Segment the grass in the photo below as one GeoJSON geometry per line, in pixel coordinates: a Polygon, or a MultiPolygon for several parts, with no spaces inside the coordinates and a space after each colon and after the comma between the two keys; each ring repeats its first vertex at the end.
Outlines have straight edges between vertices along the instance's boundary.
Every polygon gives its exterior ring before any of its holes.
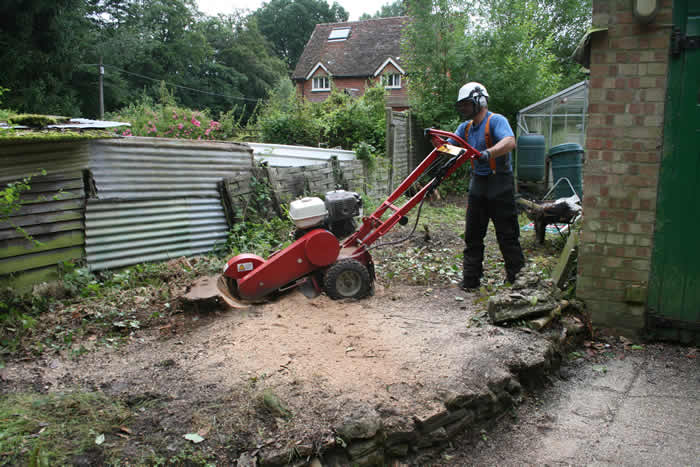
{"type": "Polygon", "coordinates": [[[43,394],[11,394],[0,398],[0,462],[4,465],[60,465],[69,464],[72,457],[90,451],[91,456],[101,457],[103,447],[95,443],[102,434],[108,442],[114,437],[113,432],[128,419],[130,411],[122,405],[98,393],[43,394]]]}

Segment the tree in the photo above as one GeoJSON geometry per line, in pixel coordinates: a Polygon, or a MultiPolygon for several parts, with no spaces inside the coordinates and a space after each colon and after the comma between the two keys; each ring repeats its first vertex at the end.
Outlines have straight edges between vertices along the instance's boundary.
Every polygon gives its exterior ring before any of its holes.
{"type": "Polygon", "coordinates": [[[518,110],[543,98],[580,79],[581,75],[565,61],[577,27],[544,16],[561,11],[568,18],[578,18],[585,25],[585,14],[572,1],[563,0],[409,0],[408,4],[412,22],[407,29],[403,53],[408,68],[410,96],[413,108],[426,125],[438,124],[448,129],[455,127],[457,115],[454,106],[458,88],[467,81],[478,81],[486,86],[490,94],[489,107],[507,117],[513,125],[518,110]]]}
{"type": "Polygon", "coordinates": [[[84,0],[5,0],[0,5],[0,61],[3,65],[0,71],[0,83],[13,90],[5,96],[7,106],[28,112],[36,112],[72,115],[79,113],[81,97],[71,85],[73,74],[82,60],[81,44],[91,44],[94,40],[87,16],[87,8],[84,0]]]}
{"type": "Polygon", "coordinates": [[[456,113],[454,109],[454,101],[459,87],[463,82],[463,71],[464,54],[466,42],[465,31],[469,22],[468,16],[460,11],[456,2],[452,0],[407,0],[408,13],[413,18],[406,27],[402,47],[402,54],[408,76],[409,94],[411,105],[419,118],[427,125],[445,124],[456,119],[456,113]]]}
{"type": "Polygon", "coordinates": [[[572,84],[583,79],[579,65],[570,59],[578,43],[592,23],[592,0],[486,0],[477,3],[481,8],[481,16],[488,22],[491,30],[509,29],[515,26],[514,22],[528,22],[532,39],[541,44],[547,44],[547,50],[556,57],[557,72],[562,74],[564,84],[572,84]]]}
{"type": "Polygon", "coordinates": [[[320,23],[339,22],[347,21],[349,15],[347,11],[335,1],[331,6],[324,0],[270,0],[254,13],[260,30],[265,37],[272,43],[275,53],[286,62],[290,70],[294,67],[302,53],[316,25],[320,23]]]}
{"type": "Polygon", "coordinates": [[[205,19],[199,26],[213,50],[212,58],[200,72],[200,83],[207,83],[209,89],[216,89],[218,93],[230,95],[230,99],[210,95],[207,107],[216,111],[224,111],[223,106],[238,106],[247,108],[246,116],[248,117],[259,101],[266,97],[269,92],[286,74],[286,67],[284,62],[273,54],[271,45],[259,30],[255,16],[242,17],[237,15],[205,19]]]}
{"type": "Polygon", "coordinates": [[[407,15],[408,10],[407,9],[405,0],[394,0],[394,2],[382,5],[381,8],[372,15],[365,13],[362,14],[359,19],[364,20],[376,18],[383,18],[388,17],[403,16],[407,15]]]}
{"type": "Polygon", "coordinates": [[[562,89],[562,78],[557,65],[557,58],[551,51],[551,37],[541,41],[536,40],[537,28],[528,17],[519,17],[518,21],[502,28],[475,29],[473,34],[468,37],[464,57],[463,70],[464,81],[478,81],[486,86],[490,95],[488,107],[507,117],[513,126],[519,110],[562,89]]]}

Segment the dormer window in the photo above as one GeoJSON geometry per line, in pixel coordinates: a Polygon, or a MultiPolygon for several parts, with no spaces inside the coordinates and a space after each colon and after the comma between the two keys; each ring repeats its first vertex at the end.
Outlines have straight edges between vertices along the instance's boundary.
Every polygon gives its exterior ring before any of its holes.
{"type": "Polygon", "coordinates": [[[331,30],[328,39],[329,43],[330,42],[344,41],[348,39],[351,29],[352,28],[335,28],[331,30]]]}
{"type": "Polygon", "coordinates": [[[330,91],[330,80],[328,76],[318,76],[313,78],[312,83],[312,91],[330,91]]]}
{"type": "Polygon", "coordinates": [[[382,75],[382,80],[383,84],[386,89],[401,89],[401,74],[397,73],[388,73],[382,75]]]}

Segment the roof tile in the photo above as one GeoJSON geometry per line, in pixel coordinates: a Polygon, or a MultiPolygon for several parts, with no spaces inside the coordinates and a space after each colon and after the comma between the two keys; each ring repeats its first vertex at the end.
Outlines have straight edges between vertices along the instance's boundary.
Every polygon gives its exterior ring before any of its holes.
{"type": "Polygon", "coordinates": [[[401,66],[401,50],[400,43],[402,30],[410,18],[406,16],[349,22],[317,24],[298,62],[291,79],[304,79],[318,63],[322,62],[333,76],[339,77],[362,76],[370,76],[374,74],[378,67],[390,57],[401,66]],[[350,27],[351,31],[347,40],[342,41],[328,42],[328,36],[333,28],[350,27]]]}

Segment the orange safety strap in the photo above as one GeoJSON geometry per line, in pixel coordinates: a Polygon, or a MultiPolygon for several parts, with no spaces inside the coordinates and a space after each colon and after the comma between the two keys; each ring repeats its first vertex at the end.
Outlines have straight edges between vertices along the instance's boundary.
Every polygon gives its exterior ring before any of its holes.
{"type": "MultiPolygon", "coordinates": [[[[491,142],[490,131],[490,120],[493,115],[494,114],[490,114],[487,118],[485,129],[485,140],[487,149],[492,146],[491,142]]],[[[489,162],[490,167],[493,173],[497,172],[496,171],[496,164],[495,157],[490,157],[489,162]]],[[[473,120],[468,123],[468,124],[465,130],[465,140],[468,139],[468,133],[471,126],[473,122],[473,120]]],[[[474,170],[474,161],[473,159],[470,161],[472,166],[472,170],[474,170]]]]}

